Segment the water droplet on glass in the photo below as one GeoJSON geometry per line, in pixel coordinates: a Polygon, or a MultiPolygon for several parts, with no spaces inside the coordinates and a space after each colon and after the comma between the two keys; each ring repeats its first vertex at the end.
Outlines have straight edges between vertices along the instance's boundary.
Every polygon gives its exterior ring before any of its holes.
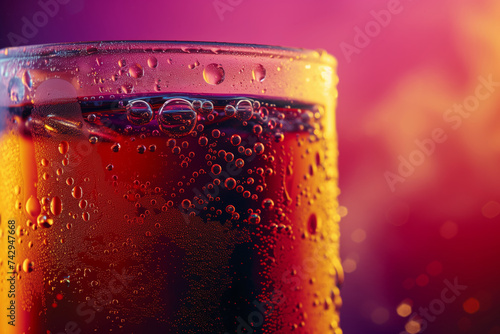
{"type": "Polygon", "coordinates": [[[220,64],[211,63],[204,68],[203,75],[205,81],[209,84],[213,85],[217,85],[223,82],[225,77],[225,72],[223,68],[220,64]]]}
{"type": "Polygon", "coordinates": [[[23,262],[22,267],[24,272],[29,273],[33,271],[34,267],[34,262],[26,258],[23,262]]]}
{"type": "Polygon", "coordinates": [[[25,87],[21,80],[16,77],[14,77],[9,81],[8,90],[9,97],[12,102],[17,103],[23,100],[25,95],[25,87]]]}
{"type": "Polygon", "coordinates": [[[75,186],[72,190],[72,196],[77,199],[80,199],[82,197],[83,193],[83,191],[81,187],[79,186],[75,186]]]}
{"type": "Polygon", "coordinates": [[[252,71],[253,79],[259,82],[263,82],[266,77],[266,69],[260,64],[256,64],[258,65],[255,65],[252,71]]]}
{"type": "Polygon", "coordinates": [[[32,87],[32,81],[30,73],[27,69],[23,74],[22,77],[22,83],[29,89],[33,88],[32,87]]]}
{"type": "Polygon", "coordinates": [[[53,224],[53,219],[49,218],[45,215],[44,214],[40,214],[37,218],[37,225],[42,228],[50,228],[53,224]]]}
{"type": "Polygon", "coordinates": [[[253,107],[252,103],[248,100],[242,100],[238,102],[236,109],[236,116],[239,120],[243,121],[247,121],[250,120],[253,114],[253,107]]]}
{"type": "Polygon", "coordinates": [[[143,125],[148,123],[152,120],[153,116],[153,111],[149,103],[142,100],[135,100],[129,102],[126,107],[127,113],[127,118],[132,124],[139,125],[143,125]]]}
{"type": "Polygon", "coordinates": [[[62,211],[62,203],[60,199],[56,196],[57,197],[53,197],[50,204],[50,210],[52,214],[56,216],[60,214],[62,211]]]}
{"type": "Polygon", "coordinates": [[[32,217],[36,217],[40,214],[41,210],[41,206],[39,200],[34,196],[32,196],[27,200],[26,205],[26,209],[27,213],[31,215],[32,217]]]}
{"type": "Polygon", "coordinates": [[[158,65],[158,61],[156,57],[152,56],[151,57],[147,59],[149,60],[147,62],[149,67],[152,68],[156,68],[158,65]]]}
{"type": "Polygon", "coordinates": [[[175,136],[184,136],[190,133],[195,128],[196,124],[197,115],[189,102],[183,99],[171,99],[164,103],[158,115],[158,120],[160,128],[165,133],[175,136]]]}
{"type": "Polygon", "coordinates": [[[143,77],[144,73],[144,71],[141,65],[137,64],[135,64],[130,66],[129,71],[130,76],[134,78],[139,78],[143,77]]]}
{"type": "Polygon", "coordinates": [[[315,214],[311,214],[311,215],[309,218],[307,226],[308,226],[308,230],[310,234],[315,234],[318,228],[318,222],[317,217],[315,214]]]}
{"type": "Polygon", "coordinates": [[[58,149],[61,154],[66,154],[68,152],[69,146],[68,142],[64,141],[63,141],[58,145],[58,149]]]}

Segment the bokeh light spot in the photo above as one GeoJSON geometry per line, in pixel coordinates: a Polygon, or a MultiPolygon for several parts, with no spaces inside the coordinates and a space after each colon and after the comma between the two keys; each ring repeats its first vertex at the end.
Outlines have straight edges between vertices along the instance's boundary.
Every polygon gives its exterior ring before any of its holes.
{"type": "Polygon", "coordinates": [[[472,297],[468,299],[463,303],[463,307],[466,312],[470,314],[474,314],[475,313],[479,310],[480,306],[480,305],[479,301],[475,298],[472,298],[472,297]]]}
{"type": "Polygon", "coordinates": [[[410,334],[415,334],[421,331],[421,325],[418,321],[414,320],[411,320],[407,322],[405,326],[405,330],[410,334]]]}
{"type": "Polygon", "coordinates": [[[386,308],[382,307],[377,307],[371,314],[371,318],[374,323],[380,325],[384,324],[385,323],[389,320],[389,312],[386,308]]]}
{"type": "Polygon", "coordinates": [[[443,268],[442,263],[438,261],[434,261],[430,263],[429,263],[426,268],[427,273],[432,276],[436,276],[440,274],[442,272],[443,268]]]}
{"type": "Polygon", "coordinates": [[[422,287],[426,286],[429,282],[429,278],[426,274],[422,274],[418,276],[415,281],[418,286],[422,287]]]}
{"type": "Polygon", "coordinates": [[[440,233],[443,238],[447,239],[451,239],[455,237],[457,235],[458,231],[458,227],[456,223],[451,221],[447,221],[441,226],[440,231],[440,233]]]}
{"type": "Polygon", "coordinates": [[[366,238],[366,234],[365,230],[361,229],[356,229],[351,235],[352,242],[353,241],[357,243],[362,243],[366,238]]]}
{"type": "Polygon", "coordinates": [[[344,206],[340,206],[337,208],[337,212],[340,217],[344,217],[347,216],[348,212],[348,209],[344,206]]]}
{"type": "Polygon", "coordinates": [[[483,206],[482,211],[483,216],[490,219],[494,218],[500,214],[500,203],[499,203],[495,201],[490,201],[483,206]]]}
{"type": "Polygon", "coordinates": [[[350,273],[354,272],[357,268],[357,264],[355,260],[350,258],[348,258],[344,260],[342,264],[345,273],[350,273]]]}
{"type": "Polygon", "coordinates": [[[398,315],[402,317],[408,317],[412,312],[412,306],[405,302],[402,302],[397,308],[396,310],[398,315]]]}

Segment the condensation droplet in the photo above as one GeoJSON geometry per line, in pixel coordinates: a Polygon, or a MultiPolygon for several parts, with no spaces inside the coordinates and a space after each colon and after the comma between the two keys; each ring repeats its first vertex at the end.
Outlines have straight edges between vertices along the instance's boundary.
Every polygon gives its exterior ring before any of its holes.
{"type": "Polygon", "coordinates": [[[33,271],[34,269],[34,262],[27,258],[23,261],[22,267],[24,272],[29,273],[33,271]]]}
{"type": "Polygon", "coordinates": [[[50,204],[50,210],[52,214],[56,216],[60,214],[62,211],[62,203],[58,196],[54,197],[53,197],[50,204]]]}
{"type": "Polygon", "coordinates": [[[127,118],[132,124],[137,125],[143,125],[148,123],[152,120],[153,116],[153,111],[150,104],[145,101],[141,100],[135,100],[129,102],[126,107],[127,113],[127,118]]]}
{"type": "Polygon", "coordinates": [[[172,99],[165,102],[158,114],[158,121],[161,130],[166,133],[178,137],[187,135],[195,128],[196,124],[197,115],[188,101],[183,99],[172,99]]]}
{"type": "Polygon", "coordinates": [[[253,79],[259,82],[263,82],[266,77],[266,70],[263,65],[259,64],[255,65],[252,71],[253,79]]]}
{"type": "Polygon", "coordinates": [[[49,218],[45,215],[44,214],[40,214],[37,218],[37,225],[42,228],[50,228],[53,224],[53,219],[49,218]]]}
{"type": "Polygon", "coordinates": [[[158,61],[156,57],[152,56],[150,57],[149,57],[147,62],[149,67],[152,68],[156,68],[158,65],[158,61]]]}
{"type": "Polygon", "coordinates": [[[69,146],[68,142],[64,141],[63,141],[58,145],[58,149],[61,154],[66,154],[68,152],[69,146]]]}
{"type": "Polygon", "coordinates": [[[41,210],[41,206],[39,200],[34,196],[30,196],[26,203],[26,209],[27,213],[31,215],[33,218],[38,216],[40,214],[41,210]]]}
{"type": "Polygon", "coordinates": [[[213,85],[217,85],[223,82],[225,78],[225,72],[223,68],[220,64],[211,63],[204,68],[203,73],[204,80],[209,84],[213,85]]]}
{"type": "Polygon", "coordinates": [[[22,83],[29,89],[33,88],[32,87],[32,81],[30,73],[27,69],[23,74],[22,77],[22,83]]]}
{"type": "Polygon", "coordinates": [[[72,190],[72,196],[77,199],[80,199],[82,197],[83,193],[83,191],[81,187],[79,186],[75,186],[72,190]]]}
{"type": "Polygon", "coordinates": [[[137,64],[136,64],[129,66],[129,73],[131,77],[135,78],[139,78],[143,77],[144,73],[144,70],[141,65],[137,64]]]}

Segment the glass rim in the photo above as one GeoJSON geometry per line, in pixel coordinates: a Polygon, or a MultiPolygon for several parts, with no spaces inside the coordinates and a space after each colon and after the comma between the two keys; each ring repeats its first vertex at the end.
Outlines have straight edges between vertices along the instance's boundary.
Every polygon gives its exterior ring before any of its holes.
{"type": "Polygon", "coordinates": [[[335,66],[337,62],[334,56],[321,49],[316,50],[260,44],[253,44],[220,42],[161,40],[133,40],[115,41],[111,40],[109,41],[86,41],[39,44],[10,47],[0,49],[0,60],[40,57],[73,57],[90,55],[143,52],[164,53],[183,54],[197,53],[222,54],[240,56],[249,55],[267,57],[272,56],[278,58],[293,58],[322,63],[326,65],[335,66]]]}

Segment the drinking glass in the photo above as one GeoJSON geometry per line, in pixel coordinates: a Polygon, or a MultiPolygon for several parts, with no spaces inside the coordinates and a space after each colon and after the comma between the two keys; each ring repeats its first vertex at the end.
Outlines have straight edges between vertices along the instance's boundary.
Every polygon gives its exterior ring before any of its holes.
{"type": "Polygon", "coordinates": [[[121,41],[40,45],[3,49],[0,56],[0,260],[1,333],[71,334],[88,333],[339,333],[340,287],[343,275],[339,259],[337,147],[334,114],[337,95],[336,60],[325,52],[255,45],[182,42],[135,42],[121,41]]]}

